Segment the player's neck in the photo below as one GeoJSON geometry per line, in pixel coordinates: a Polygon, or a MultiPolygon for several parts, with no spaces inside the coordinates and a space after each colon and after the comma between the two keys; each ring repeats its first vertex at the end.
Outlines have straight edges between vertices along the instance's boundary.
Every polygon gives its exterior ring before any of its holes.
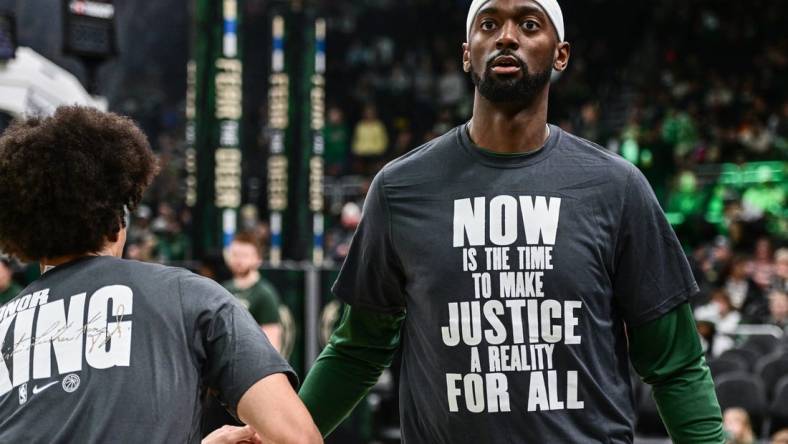
{"type": "Polygon", "coordinates": [[[94,252],[74,255],[67,255],[50,258],[42,258],[39,262],[40,271],[42,274],[53,268],[73,261],[83,257],[98,256],[115,256],[110,250],[101,250],[103,251],[92,253],[94,252]]]}
{"type": "Polygon", "coordinates": [[[490,102],[477,91],[475,96],[473,117],[469,126],[470,135],[475,144],[487,150],[503,154],[526,153],[540,149],[544,144],[548,136],[547,122],[547,98],[548,90],[546,87],[543,94],[536,98],[531,106],[517,109],[490,102]]]}
{"type": "Polygon", "coordinates": [[[106,239],[104,244],[100,250],[95,252],[89,252],[78,254],[73,254],[39,259],[40,272],[43,273],[54,267],[70,262],[83,257],[94,256],[107,256],[122,257],[123,251],[126,239],[126,229],[122,228],[119,232],[115,240],[106,239]]]}
{"type": "Polygon", "coordinates": [[[250,287],[256,283],[260,280],[260,275],[259,271],[255,269],[248,273],[244,276],[234,276],[233,280],[236,287],[240,289],[246,289],[250,287]]]}

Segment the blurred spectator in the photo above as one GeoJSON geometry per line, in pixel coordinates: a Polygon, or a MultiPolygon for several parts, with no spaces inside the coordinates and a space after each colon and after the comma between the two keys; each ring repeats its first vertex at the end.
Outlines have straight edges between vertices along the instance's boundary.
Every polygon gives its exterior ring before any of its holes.
{"type": "Polygon", "coordinates": [[[764,126],[762,122],[755,120],[750,125],[746,125],[741,128],[739,134],[739,141],[749,152],[747,158],[761,160],[768,156],[767,155],[772,146],[773,140],[772,135],[764,126]]]}
{"type": "Polygon", "coordinates": [[[743,322],[750,323],[758,323],[762,321],[766,313],[767,304],[762,291],[747,274],[747,259],[742,256],[736,256],[733,260],[728,278],[726,279],[725,288],[730,298],[731,303],[734,308],[742,313],[743,322]]]}
{"type": "Polygon", "coordinates": [[[171,219],[167,221],[163,230],[155,232],[156,238],[156,242],[153,249],[153,254],[159,262],[165,263],[180,262],[191,258],[191,242],[188,236],[183,232],[182,227],[179,221],[175,219],[171,219]]]}
{"type": "Polygon", "coordinates": [[[739,313],[733,309],[728,296],[724,288],[717,288],[712,291],[710,301],[705,305],[698,307],[694,312],[698,332],[700,336],[702,346],[708,357],[713,358],[734,347],[735,343],[731,335],[735,330],[740,321],[741,317],[739,313]]]}
{"type": "Polygon", "coordinates": [[[361,218],[361,209],[359,205],[353,202],[348,202],[342,207],[340,222],[340,226],[329,231],[327,238],[327,249],[332,260],[340,264],[344,260],[348,253],[353,236],[361,218]]]}
{"type": "Polygon", "coordinates": [[[573,128],[577,131],[577,135],[591,141],[595,141],[597,143],[602,143],[599,125],[599,107],[597,103],[593,102],[587,102],[581,108],[579,114],[579,119],[573,124],[573,128]]]}
{"type": "Polygon", "coordinates": [[[785,330],[788,335],[788,294],[783,290],[776,289],[771,291],[768,298],[769,300],[769,315],[767,323],[775,325],[785,330]]]}
{"type": "MultiPolygon", "coordinates": [[[[273,286],[261,277],[259,270],[262,260],[262,247],[260,241],[253,233],[242,231],[236,234],[233,240],[225,253],[225,260],[233,275],[233,279],[221,284],[239,300],[250,312],[277,351],[281,351],[282,339],[282,330],[279,314],[279,297],[273,286]]],[[[203,431],[213,430],[226,425],[241,425],[220,403],[213,392],[209,391],[203,399],[204,408],[202,422],[203,431]]],[[[215,275],[217,264],[212,264],[210,259],[202,262],[200,273],[204,275],[215,275]]]]}
{"type": "Polygon", "coordinates": [[[393,149],[394,153],[392,154],[396,157],[403,155],[415,147],[415,142],[413,136],[413,132],[409,128],[405,128],[398,133],[395,142],[393,149]]]}
{"type": "Polygon", "coordinates": [[[682,111],[671,109],[662,124],[662,137],[663,141],[672,147],[676,157],[679,158],[689,154],[694,147],[698,136],[695,122],[689,113],[682,111]]]}
{"type": "Polygon", "coordinates": [[[167,202],[162,202],[158,205],[156,217],[151,221],[151,228],[154,233],[166,231],[170,222],[177,219],[175,210],[171,204],[167,202]]]}
{"type": "Polygon", "coordinates": [[[443,72],[438,81],[438,100],[440,105],[447,108],[454,109],[465,99],[468,92],[468,81],[459,66],[457,61],[454,58],[445,60],[443,68],[443,72]]]}
{"type": "Polygon", "coordinates": [[[762,289],[768,289],[773,277],[775,266],[773,259],[773,255],[770,238],[762,237],[756,241],[755,247],[754,256],[748,265],[748,271],[753,281],[762,289]]]}
{"type": "Polygon", "coordinates": [[[775,254],[775,264],[774,273],[771,284],[772,288],[776,288],[788,292],[788,248],[780,248],[775,254]]]}
{"type": "Polygon", "coordinates": [[[411,88],[411,79],[401,63],[396,63],[392,69],[391,73],[387,82],[388,91],[395,96],[402,96],[408,94],[411,88]]]}
{"type": "Polygon", "coordinates": [[[131,219],[131,223],[127,233],[126,251],[124,257],[135,260],[146,261],[154,260],[153,251],[156,244],[156,238],[151,228],[152,211],[147,205],[140,205],[135,212],[131,219]]]}
{"type": "Polygon", "coordinates": [[[155,260],[162,263],[182,262],[191,258],[191,239],[184,233],[181,218],[185,213],[178,213],[173,206],[166,202],[158,204],[158,214],[151,220],[150,209],[146,207],[138,209],[130,235],[126,254],[128,258],[140,260],[155,260]]]}
{"type": "Polygon", "coordinates": [[[345,122],[344,113],[340,108],[334,106],[329,109],[327,122],[324,130],[325,144],[325,155],[326,174],[330,176],[336,176],[344,173],[346,168],[349,154],[350,142],[350,135],[349,130],[345,122]]]}
{"type": "Polygon", "coordinates": [[[353,154],[362,161],[362,169],[365,170],[369,168],[373,162],[380,160],[387,150],[388,144],[388,137],[386,128],[382,122],[378,117],[377,110],[374,105],[367,105],[364,109],[363,118],[357,124],[354,131],[353,142],[353,154]]]}
{"type": "Polygon", "coordinates": [[[436,122],[432,130],[433,134],[441,135],[447,132],[455,126],[451,110],[447,108],[441,110],[439,114],[436,122]]]}
{"type": "Polygon", "coordinates": [[[709,303],[700,307],[695,310],[695,317],[713,322],[717,332],[721,334],[730,335],[734,333],[741,319],[741,314],[735,310],[725,289],[723,288],[718,288],[712,291],[711,299],[709,303]]]}
{"type": "Polygon", "coordinates": [[[734,348],[735,344],[732,338],[726,335],[718,334],[716,330],[716,326],[714,321],[710,319],[705,319],[701,317],[696,317],[696,325],[703,350],[708,359],[719,357],[724,352],[730,349],[734,348]]]}
{"type": "Polygon", "coordinates": [[[22,287],[13,281],[13,272],[11,260],[3,256],[0,256],[0,305],[5,303],[17,295],[22,291],[22,287]]]}
{"type": "Polygon", "coordinates": [[[729,240],[723,236],[716,236],[713,242],[710,246],[703,245],[696,249],[693,255],[693,258],[700,268],[699,282],[704,285],[718,286],[723,285],[724,273],[729,269],[733,254],[729,240]]]}
{"type": "Polygon", "coordinates": [[[726,444],[753,444],[756,442],[749,415],[744,409],[736,407],[726,409],[723,415],[723,427],[727,436],[726,444]]]}
{"type": "Polygon", "coordinates": [[[259,268],[262,264],[263,251],[260,241],[253,233],[245,232],[238,232],[226,252],[226,262],[233,276],[232,280],[223,283],[224,287],[236,296],[241,303],[247,308],[266,334],[274,347],[279,351],[282,343],[282,328],[279,315],[279,309],[280,299],[278,293],[271,283],[261,277],[259,268]]]}
{"type": "MultiPolygon", "coordinates": [[[[431,103],[434,99],[435,79],[433,69],[432,60],[428,57],[422,57],[419,66],[413,71],[413,86],[415,98],[418,102],[426,104],[431,103]]],[[[785,107],[788,111],[788,106],[785,107]]]]}

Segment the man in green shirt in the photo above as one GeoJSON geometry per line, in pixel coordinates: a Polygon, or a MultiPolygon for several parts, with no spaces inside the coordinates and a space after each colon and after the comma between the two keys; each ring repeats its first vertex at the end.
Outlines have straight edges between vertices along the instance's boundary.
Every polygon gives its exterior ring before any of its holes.
{"type": "Polygon", "coordinates": [[[698,290],[687,260],[647,181],[635,166],[593,144],[546,123],[550,74],[566,69],[571,49],[564,39],[563,15],[556,0],[473,0],[468,16],[462,64],[476,85],[472,120],[385,166],[372,183],[351,248],[332,291],[348,305],[342,321],[308,375],[299,393],[324,436],[331,432],[366,393],[400,348],[402,355],[399,402],[403,443],[632,443],[635,418],[629,363],[651,387],[670,437],[677,443],[723,443],[722,420],[710,373],[705,363],[687,299],[698,290]]]}
{"type": "MultiPolygon", "coordinates": [[[[262,246],[254,233],[245,231],[237,233],[225,253],[225,260],[233,276],[231,280],[225,282],[221,285],[235,296],[238,301],[247,309],[265,334],[273,347],[281,354],[283,330],[280,322],[279,309],[280,302],[278,294],[274,286],[261,277],[259,270],[262,262],[262,246]]],[[[202,431],[204,435],[226,425],[242,426],[242,424],[228,414],[213,396],[208,396],[205,401],[206,408],[202,421],[202,431]]]]}
{"type": "Polygon", "coordinates": [[[239,299],[242,304],[247,308],[261,327],[271,343],[277,350],[281,352],[282,338],[282,326],[280,322],[279,311],[280,300],[277,292],[271,283],[261,277],[259,269],[262,263],[262,247],[256,236],[249,232],[239,232],[234,238],[230,245],[226,254],[226,262],[233,275],[233,279],[223,283],[224,287],[239,299]]]}
{"type": "Polygon", "coordinates": [[[13,272],[10,261],[4,257],[0,257],[0,305],[4,304],[17,295],[22,289],[22,288],[12,280],[13,272]]]}

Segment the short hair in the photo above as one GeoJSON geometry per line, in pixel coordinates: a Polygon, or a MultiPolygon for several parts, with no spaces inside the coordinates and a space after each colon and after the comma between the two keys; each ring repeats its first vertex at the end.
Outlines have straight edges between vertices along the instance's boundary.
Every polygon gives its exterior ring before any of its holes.
{"type": "Polygon", "coordinates": [[[262,243],[258,237],[253,232],[249,231],[240,231],[235,234],[233,238],[233,242],[237,242],[241,243],[250,244],[255,247],[256,252],[261,259],[263,256],[263,248],[262,243]]]}
{"type": "Polygon", "coordinates": [[[772,444],[779,444],[788,443],[788,428],[783,428],[775,433],[772,437],[772,444]]]}
{"type": "Polygon", "coordinates": [[[0,139],[0,249],[25,261],[100,251],[107,239],[113,242],[124,223],[125,210],[133,211],[142,199],[142,194],[158,171],[157,161],[144,134],[128,117],[79,106],[59,107],[51,117],[37,117],[16,121],[10,125],[0,139]]]}
{"type": "Polygon", "coordinates": [[[781,248],[776,251],[774,256],[775,258],[775,262],[779,262],[784,260],[788,260],[788,248],[781,248]]]}

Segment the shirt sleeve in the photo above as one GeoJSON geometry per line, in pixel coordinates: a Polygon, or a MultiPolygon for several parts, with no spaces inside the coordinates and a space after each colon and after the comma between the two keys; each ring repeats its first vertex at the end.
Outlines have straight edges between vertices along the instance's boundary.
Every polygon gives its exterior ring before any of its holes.
{"type": "Polygon", "coordinates": [[[255,296],[252,301],[250,307],[250,311],[259,325],[274,324],[280,322],[279,311],[280,299],[274,287],[269,283],[261,281],[256,287],[255,292],[255,296]]]}
{"type": "Polygon", "coordinates": [[[634,328],[628,329],[629,349],[632,365],[644,381],[653,387],[652,395],[657,404],[659,413],[674,443],[724,443],[721,412],[710,371],[706,364],[689,304],[684,303],[661,317],[634,328]]]}
{"type": "Polygon", "coordinates": [[[186,328],[191,340],[191,351],[206,386],[218,392],[218,398],[232,414],[236,415],[237,405],[241,398],[252,385],[269,375],[277,373],[285,373],[295,388],[298,384],[296,375],[283,357],[276,351],[249,312],[237,302],[233,296],[218,284],[208,279],[193,275],[186,275],[180,278],[180,290],[186,328]]]}
{"type": "Polygon", "coordinates": [[[330,338],[329,342],[310,370],[299,393],[320,431],[325,436],[335,429],[350,413],[376,383],[384,369],[389,367],[401,342],[401,327],[405,319],[405,314],[391,315],[357,309],[346,306],[341,322],[330,338]]]}
{"type": "Polygon", "coordinates": [[[624,193],[624,200],[615,251],[615,261],[613,273],[613,291],[617,306],[621,309],[624,319],[629,326],[637,326],[658,318],[688,300],[698,289],[686,257],[673,229],[668,222],[649,184],[641,172],[632,167],[624,193]]]}
{"type": "Polygon", "coordinates": [[[332,290],[337,297],[352,306],[388,314],[395,314],[403,312],[405,308],[404,273],[392,241],[390,214],[385,194],[384,174],[382,170],[372,182],[363,208],[361,220],[351,243],[349,251],[332,290]]]}

